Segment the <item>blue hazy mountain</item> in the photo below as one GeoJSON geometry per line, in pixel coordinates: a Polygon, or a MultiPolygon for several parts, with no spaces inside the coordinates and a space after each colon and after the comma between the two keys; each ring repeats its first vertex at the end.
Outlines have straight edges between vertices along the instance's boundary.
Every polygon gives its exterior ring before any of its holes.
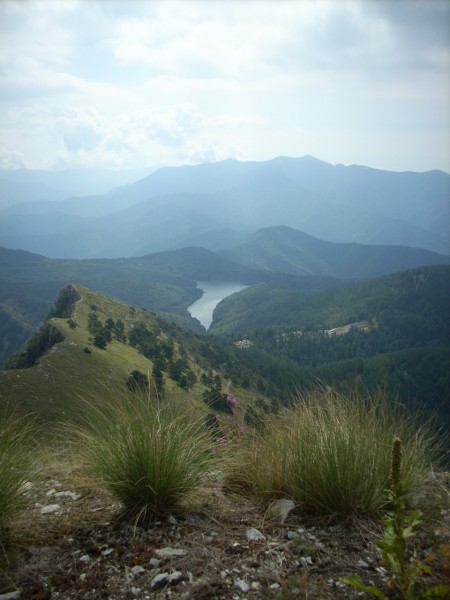
{"type": "Polygon", "coordinates": [[[441,171],[396,173],[355,165],[350,166],[332,165],[308,156],[301,158],[280,157],[266,162],[241,162],[232,160],[193,166],[161,168],[144,178],[101,194],[69,198],[58,202],[49,200],[11,206],[0,212],[0,245],[40,253],[51,257],[80,258],[135,256],[194,245],[216,251],[230,248],[242,242],[247,234],[262,228],[285,225],[330,242],[338,242],[419,247],[441,253],[450,253],[448,229],[450,221],[450,175],[441,171]]]}

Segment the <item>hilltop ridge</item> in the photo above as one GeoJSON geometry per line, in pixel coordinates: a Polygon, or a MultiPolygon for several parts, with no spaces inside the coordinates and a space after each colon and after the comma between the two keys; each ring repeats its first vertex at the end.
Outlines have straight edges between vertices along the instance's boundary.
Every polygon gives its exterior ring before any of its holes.
{"type": "Polygon", "coordinates": [[[24,350],[10,358],[4,371],[0,371],[0,399],[20,405],[25,411],[36,412],[42,420],[76,416],[78,398],[103,388],[124,389],[132,373],[136,370],[148,379],[150,393],[170,397],[174,402],[180,399],[198,404],[203,407],[206,415],[212,406],[221,407],[221,398],[232,390],[238,392],[243,404],[251,410],[258,398],[263,404],[268,401],[254,390],[245,390],[230,381],[222,369],[228,358],[213,342],[188,333],[148,312],[110,299],[105,296],[79,285],[69,285],[61,290],[49,319],[30,339],[24,350]]]}

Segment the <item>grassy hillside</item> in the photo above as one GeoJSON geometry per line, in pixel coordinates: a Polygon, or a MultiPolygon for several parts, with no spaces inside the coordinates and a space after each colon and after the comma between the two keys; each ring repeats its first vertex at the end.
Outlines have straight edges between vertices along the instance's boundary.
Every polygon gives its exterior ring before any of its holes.
{"type": "Polygon", "coordinates": [[[255,400],[255,392],[234,387],[224,378],[221,366],[226,359],[213,345],[162,320],[144,310],[120,303],[79,285],[64,288],[62,294],[73,291],[77,300],[72,305],[59,298],[52,317],[31,340],[24,350],[9,361],[9,370],[0,371],[0,401],[19,405],[26,411],[36,412],[41,418],[49,419],[77,416],[79,397],[116,387],[126,390],[126,382],[134,370],[148,377],[150,394],[157,394],[157,378],[164,391],[159,390],[159,395],[170,397],[174,402],[180,400],[200,404],[208,412],[208,403],[202,399],[210,391],[210,398],[231,393],[238,395],[243,407],[255,400]],[[111,326],[112,338],[103,349],[97,345],[95,326],[106,327],[108,322],[115,325],[111,326]],[[54,344],[48,343],[48,327],[62,335],[62,341],[53,335],[54,344]],[[147,332],[147,347],[137,339],[137,330],[147,332]],[[118,335],[117,322],[124,324],[118,335]]]}

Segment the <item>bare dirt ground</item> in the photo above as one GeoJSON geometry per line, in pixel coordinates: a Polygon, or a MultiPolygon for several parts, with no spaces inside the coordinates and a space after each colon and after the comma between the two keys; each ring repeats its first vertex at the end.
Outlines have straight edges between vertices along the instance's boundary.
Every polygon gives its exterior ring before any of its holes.
{"type": "MultiPolygon", "coordinates": [[[[60,599],[146,599],[249,600],[297,598],[312,600],[370,597],[341,583],[341,576],[357,573],[367,583],[374,583],[387,593],[386,580],[375,541],[383,531],[380,523],[366,522],[350,523],[317,521],[306,518],[298,508],[291,511],[283,524],[243,498],[223,491],[219,473],[213,473],[202,491],[189,500],[184,510],[164,517],[144,529],[116,522],[119,507],[106,492],[95,486],[75,468],[51,471],[37,483],[30,483],[25,490],[31,505],[11,527],[11,539],[7,548],[1,549],[3,568],[0,572],[0,600],[17,598],[35,600],[60,599]]],[[[431,573],[424,578],[428,585],[445,582],[450,576],[450,510],[441,510],[440,520],[429,524],[414,538],[417,555],[431,567],[431,573]]]]}

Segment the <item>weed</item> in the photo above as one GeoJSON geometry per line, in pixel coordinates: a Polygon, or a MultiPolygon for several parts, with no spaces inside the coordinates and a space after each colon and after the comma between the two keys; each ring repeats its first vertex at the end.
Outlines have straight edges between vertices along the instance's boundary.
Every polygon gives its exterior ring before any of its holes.
{"type": "Polygon", "coordinates": [[[141,522],[147,521],[162,512],[172,510],[185,495],[197,487],[204,476],[210,469],[214,460],[212,434],[205,428],[203,417],[196,414],[192,407],[182,408],[160,403],[144,393],[131,394],[117,390],[105,398],[95,398],[85,402],[85,424],[81,426],[67,425],[69,432],[79,444],[81,455],[88,470],[103,481],[112,493],[123,505],[123,517],[141,522]]]}
{"type": "Polygon", "coordinates": [[[7,524],[26,504],[26,498],[23,492],[23,485],[29,479],[32,469],[32,452],[31,448],[33,424],[29,417],[20,416],[14,411],[5,406],[0,413],[0,537],[2,537],[2,532],[7,524]]]}
{"type": "MultiPolygon", "coordinates": [[[[423,575],[430,573],[430,567],[417,559],[415,555],[409,556],[407,548],[408,542],[416,533],[422,521],[422,513],[418,510],[407,511],[405,499],[407,494],[408,485],[406,480],[401,480],[401,451],[402,445],[399,438],[394,438],[392,448],[391,484],[388,494],[388,499],[391,510],[384,516],[384,524],[385,528],[383,539],[376,541],[382,552],[382,565],[387,571],[387,585],[397,598],[404,600],[418,600],[424,598],[436,598],[447,597],[450,592],[450,587],[443,585],[425,588],[422,582],[423,575]]],[[[366,585],[358,575],[341,578],[343,582],[383,600],[387,600],[388,596],[380,589],[374,586],[366,585]]]]}

